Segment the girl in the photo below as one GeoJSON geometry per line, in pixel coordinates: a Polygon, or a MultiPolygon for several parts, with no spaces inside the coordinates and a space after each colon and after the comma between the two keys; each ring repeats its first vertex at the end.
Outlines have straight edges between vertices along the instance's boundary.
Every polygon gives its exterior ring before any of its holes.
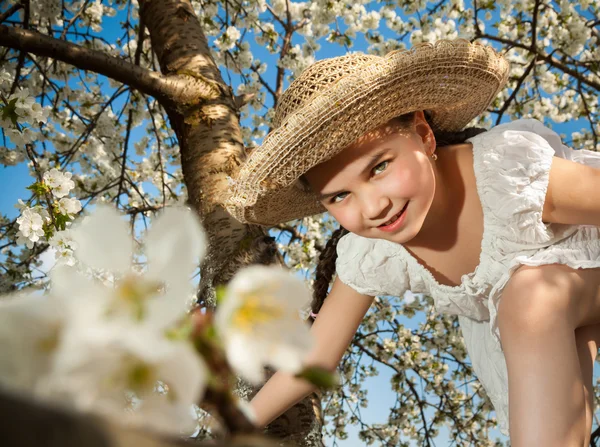
{"type": "MultiPolygon", "coordinates": [[[[511,438],[512,446],[586,446],[591,430],[593,409],[592,368],[600,341],[600,153],[584,150],[574,151],[562,145],[559,136],[536,120],[520,120],[486,130],[470,128],[458,133],[490,104],[508,80],[509,64],[491,48],[459,39],[418,46],[409,51],[394,51],[382,57],[357,53],[315,62],[288,87],[277,106],[272,131],[261,146],[253,150],[239,172],[228,208],[240,221],[270,225],[326,211],[341,224],[323,251],[317,271],[312,316],[317,316],[311,330],[318,342],[306,362],[335,370],[375,295],[403,296],[406,290],[431,295],[438,311],[457,314],[472,364],[496,411],[501,430],[511,438]],[[328,299],[324,300],[334,269],[336,274],[328,299]]],[[[314,387],[278,371],[250,402],[262,427],[311,392],[314,387]]]]}

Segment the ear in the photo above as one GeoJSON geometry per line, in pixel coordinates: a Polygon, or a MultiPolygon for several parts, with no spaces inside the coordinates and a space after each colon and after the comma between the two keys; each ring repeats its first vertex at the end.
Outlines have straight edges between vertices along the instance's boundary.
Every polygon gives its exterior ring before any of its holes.
{"type": "Polygon", "coordinates": [[[436,142],[434,133],[430,126],[425,117],[424,112],[419,110],[414,113],[414,118],[413,122],[414,130],[415,134],[419,137],[423,145],[426,150],[428,155],[432,155],[436,148],[436,142]]]}

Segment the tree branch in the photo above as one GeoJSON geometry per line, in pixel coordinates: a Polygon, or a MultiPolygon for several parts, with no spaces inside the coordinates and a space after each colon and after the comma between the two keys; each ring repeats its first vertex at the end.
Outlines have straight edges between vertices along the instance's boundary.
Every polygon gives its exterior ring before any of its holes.
{"type": "Polygon", "coordinates": [[[2,14],[0,16],[0,23],[1,23],[13,14],[22,8],[24,6],[20,3],[16,3],[10,8],[2,14]]]}
{"type": "Polygon", "coordinates": [[[544,61],[553,67],[559,69],[585,84],[597,90],[600,90],[600,83],[596,82],[573,69],[564,64],[550,55],[547,55],[540,52],[536,53],[531,51],[531,47],[529,46],[518,43],[511,40],[496,36],[487,34],[480,34],[477,38],[487,39],[520,48],[531,52],[540,60],[544,61]]]}
{"type": "Polygon", "coordinates": [[[0,25],[0,45],[35,54],[39,56],[48,57],[70,64],[80,69],[93,71],[128,85],[144,93],[154,97],[166,106],[174,107],[178,104],[193,105],[204,99],[214,99],[220,93],[211,82],[190,76],[186,74],[175,74],[167,76],[143,68],[96,50],[89,49],[33,31],[12,27],[0,25]]]}
{"type": "Polygon", "coordinates": [[[525,71],[519,79],[516,86],[513,91],[509,98],[507,99],[498,113],[498,116],[496,120],[496,125],[500,124],[500,122],[504,113],[508,108],[511,103],[516,97],[522,85],[525,80],[529,75],[534,67],[536,62],[536,58],[535,53],[531,62],[525,71]]]}

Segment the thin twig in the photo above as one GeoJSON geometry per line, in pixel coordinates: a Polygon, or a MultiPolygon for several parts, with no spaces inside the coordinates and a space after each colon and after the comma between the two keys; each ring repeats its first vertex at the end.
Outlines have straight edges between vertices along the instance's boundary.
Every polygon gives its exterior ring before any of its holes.
{"type": "Polygon", "coordinates": [[[1,15],[0,16],[0,23],[4,22],[6,19],[16,12],[24,7],[22,3],[19,3],[15,4],[1,15]]]}

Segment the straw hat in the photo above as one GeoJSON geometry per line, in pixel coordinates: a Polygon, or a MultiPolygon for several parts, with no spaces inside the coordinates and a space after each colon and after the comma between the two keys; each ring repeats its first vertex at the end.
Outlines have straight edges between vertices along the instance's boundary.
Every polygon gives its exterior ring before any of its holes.
{"type": "Polygon", "coordinates": [[[417,110],[430,111],[432,127],[440,130],[459,131],[487,107],[506,83],[509,70],[508,62],[491,47],[461,39],[439,41],[434,44],[420,44],[409,50],[395,50],[383,56],[356,53],[317,61],[301,73],[281,96],[275,112],[272,131],[266,136],[262,145],[252,150],[232,182],[231,195],[225,205],[230,213],[239,221],[264,225],[272,225],[326,211],[315,195],[297,180],[314,166],[331,158],[362,135],[397,116],[417,110]]]}

